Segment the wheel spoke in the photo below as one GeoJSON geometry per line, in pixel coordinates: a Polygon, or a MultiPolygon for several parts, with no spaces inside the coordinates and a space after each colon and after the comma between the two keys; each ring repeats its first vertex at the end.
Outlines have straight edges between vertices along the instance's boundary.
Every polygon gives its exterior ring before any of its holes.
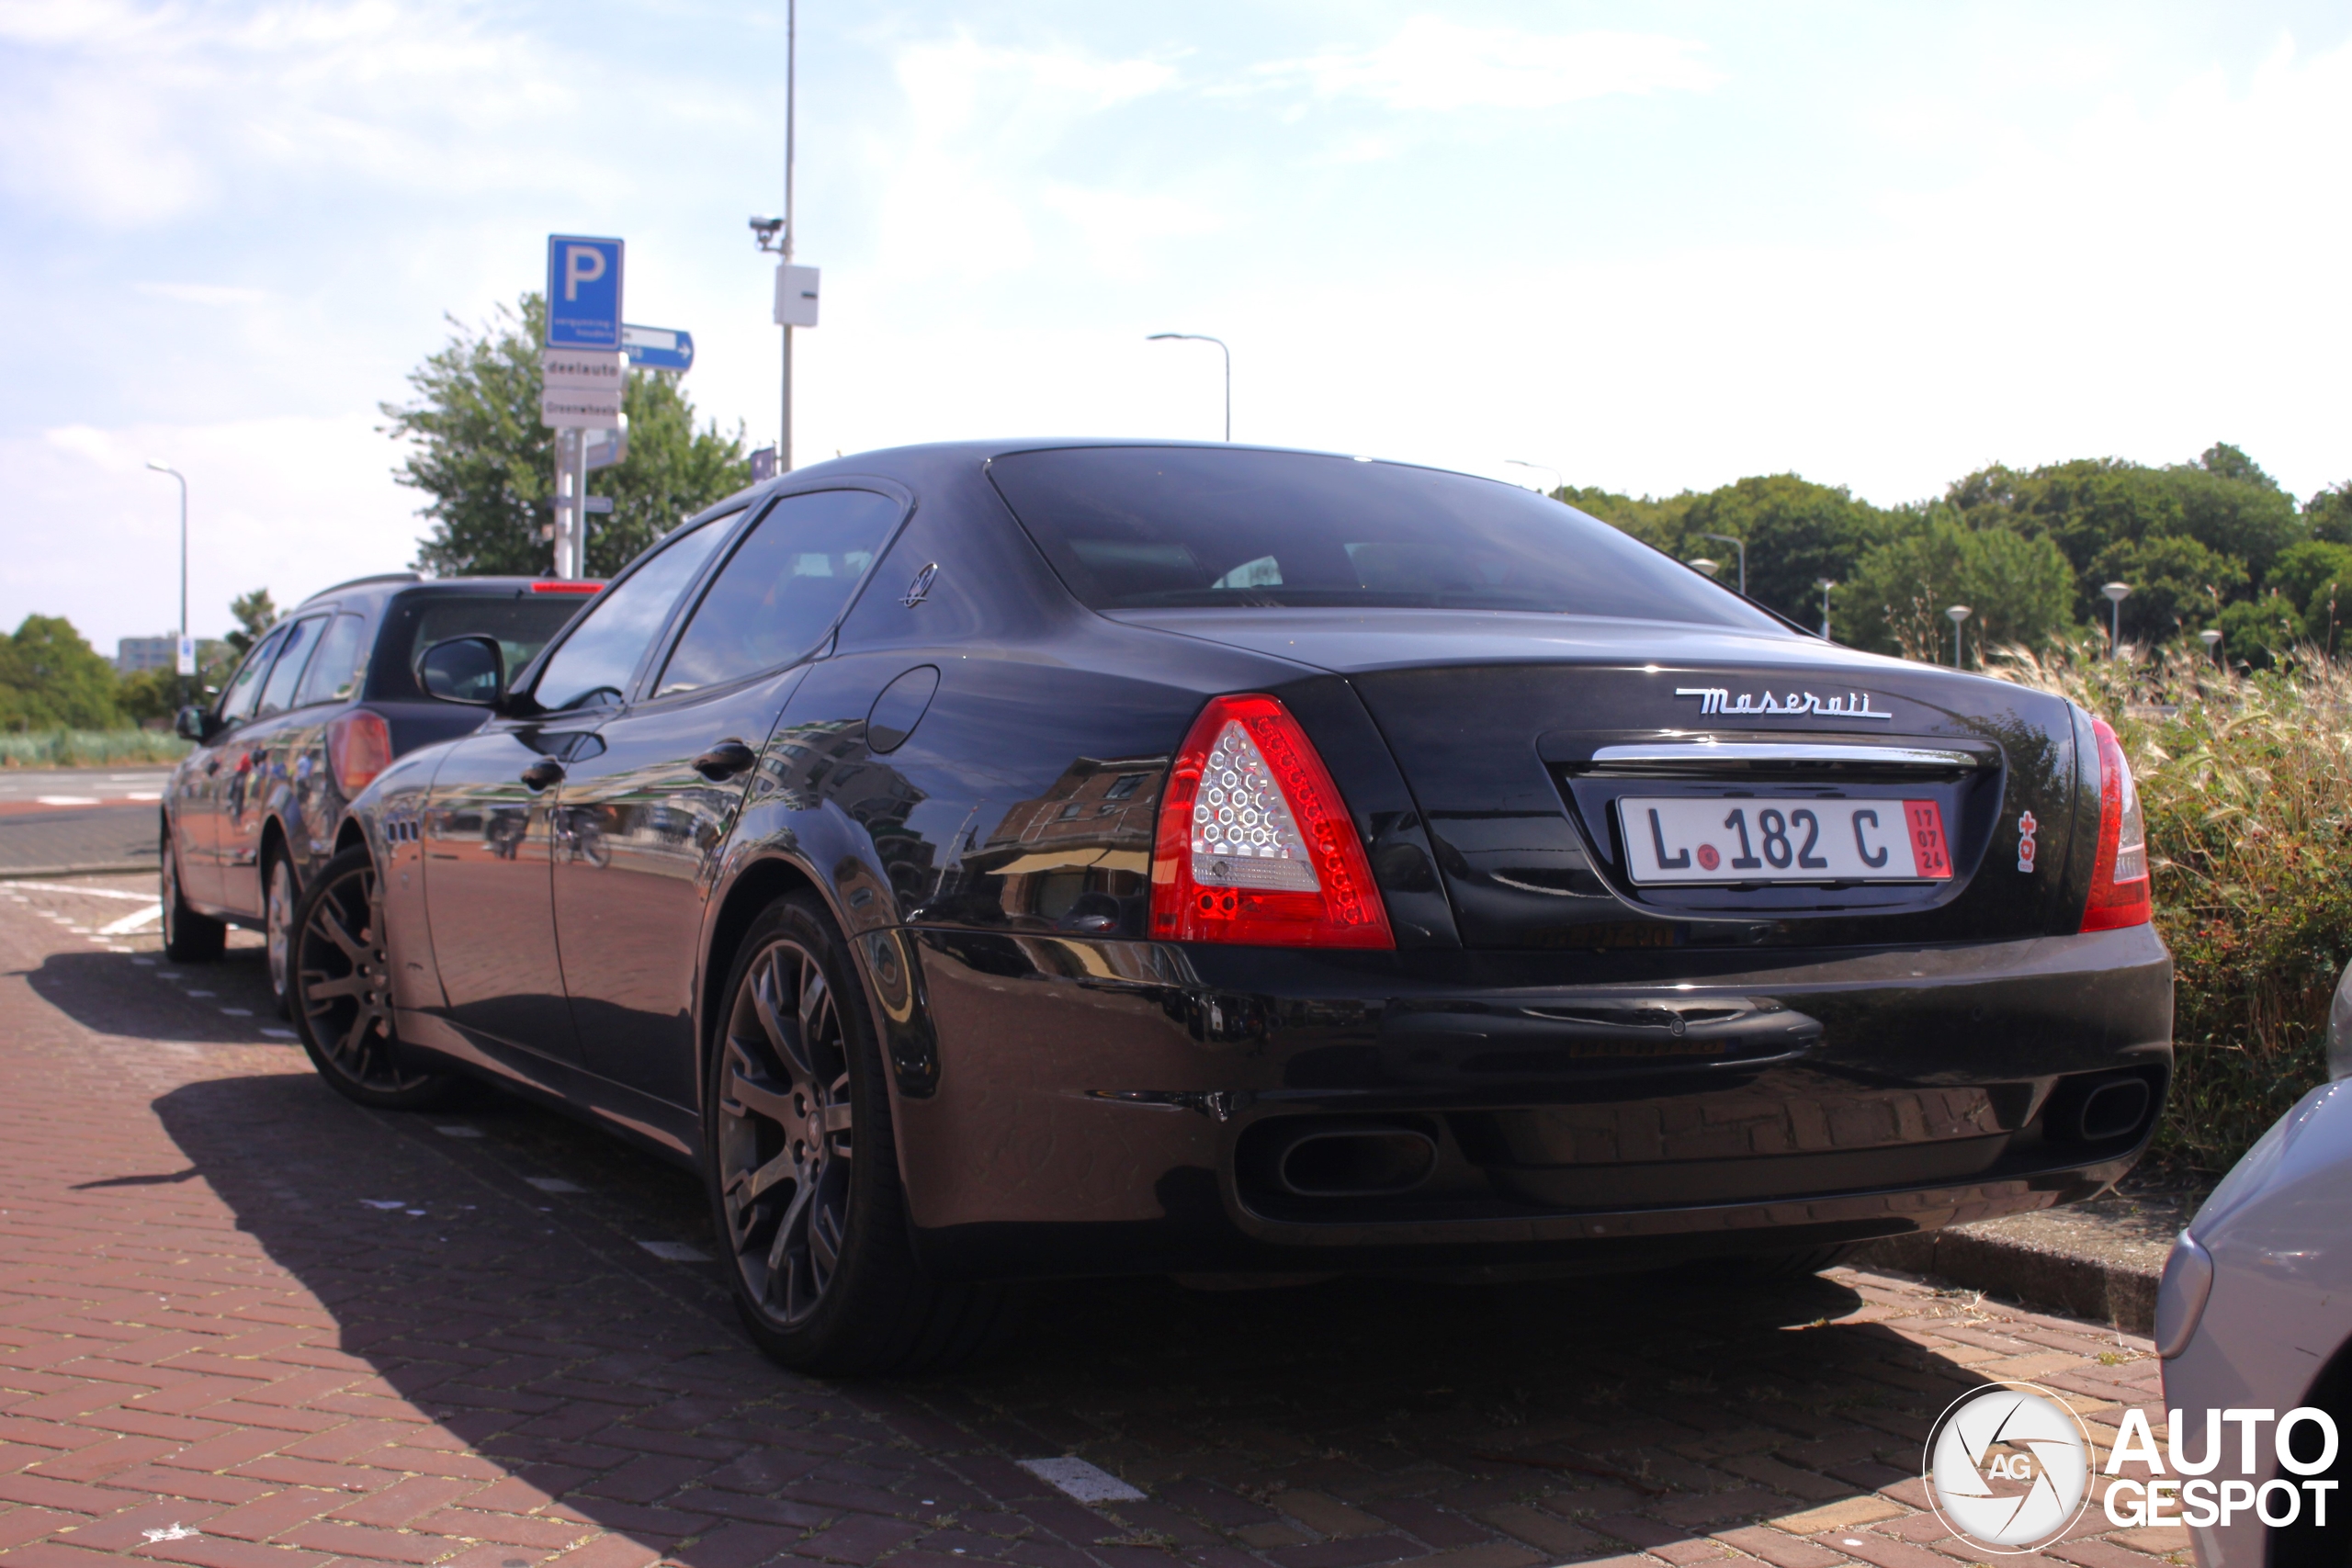
{"type": "Polygon", "coordinates": [[[789,1252],[793,1251],[795,1235],[805,1227],[813,1197],[813,1184],[804,1182],[799,1186],[780,1222],[769,1250],[766,1262],[773,1280],[775,1271],[784,1267],[789,1252]]]}
{"type": "MultiPolygon", "coordinates": [[[[310,980],[306,976],[303,990],[310,998],[326,1000],[350,997],[365,997],[369,989],[367,977],[355,974],[330,980],[310,980]]],[[[321,1010],[311,1009],[313,1015],[321,1010]]]]}
{"type": "Polygon", "coordinates": [[[345,929],[330,899],[322,899],[311,922],[312,930],[324,936],[344,953],[356,966],[369,957],[369,950],[359,939],[345,929]]]}
{"type": "Polygon", "coordinates": [[[781,1124],[787,1124],[797,1120],[788,1093],[768,1088],[754,1081],[738,1068],[730,1073],[729,1089],[729,1108],[756,1114],[781,1124]]]}
{"type": "Polygon", "coordinates": [[[729,1190],[731,1195],[748,1207],[775,1187],[797,1176],[799,1168],[787,1150],[778,1154],[756,1169],[748,1173],[738,1173],[729,1190]]]}

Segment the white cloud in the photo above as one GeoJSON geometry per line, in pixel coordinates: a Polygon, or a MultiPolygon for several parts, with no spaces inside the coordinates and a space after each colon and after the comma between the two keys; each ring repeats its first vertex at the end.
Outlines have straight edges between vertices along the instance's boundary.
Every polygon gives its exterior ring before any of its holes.
{"type": "Polygon", "coordinates": [[[263,289],[244,287],[193,283],[141,282],[133,286],[136,292],[146,296],[208,307],[254,305],[264,303],[270,296],[263,289]]]}
{"type": "Polygon", "coordinates": [[[1411,18],[1386,42],[1373,49],[1260,65],[1257,73],[1274,81],[1302,81],[1321,97],[1363,96],[1395,110],[1452,110],[1471,107],[1545,108],[1604,96],[1648,94],[1663,90],[1707,92],[1724,77],[1702,61],[1696,43],[1657,35],[1605,31],[1542,36],[1510,28],[1473,28],[1434,15],[1411,18]]]}
{"type": "Polygon", "coordinates": [[[421,529],[415,497],[390,479],[400,450],[365,417],[288,417],[212,423],[144,424],[116,428],[68,425],[0,441],[0,471],[9,475],[12,510],[45,525],[11,530],[8,572],[0,575],[0,630],[13,628],[27,613],[62,615],[109,654],[117,637],[167,630],[177,618],[179,491],[170,478],[145,470],[149,457],[169,463],[188,477],[192,619],[198,633],[213,636],[229,626],[228,600],[264,584],[281,605],[355,575],[406,568],[421,529]]]}

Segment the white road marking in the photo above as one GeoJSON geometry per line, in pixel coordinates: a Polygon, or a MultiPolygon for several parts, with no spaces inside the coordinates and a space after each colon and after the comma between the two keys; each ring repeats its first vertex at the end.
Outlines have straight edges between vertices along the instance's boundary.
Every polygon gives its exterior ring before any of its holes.
{"type": "Polygon", "coordinates": [[[159,920],[162,913],[162,905],[158,902],[98,928],[103,934],[120,935],[136,930],[153,921],[159,920]]]}
{"type": "Polygon", "coordinates": [[[712,1261],[707,1254],[690,1245],[673,1241],[641,1240],[637,1245],[657,1258],[666,1261],[687,1263],[697,1263],[712,1261]]]}
{"type": "Polygon", "coordinates": [[[156,901],[157,895],[151,892],[131,892],[116,889],[28,881],[13,883],[15,888],[27,891],[74,894],[89,897],[148,903],[156,901]]]}
{"type": "Polygon", "coordinates": [[[98,797],[75,795],[40,795],[35,797],[38,804],[62,807],[95,806],[101,803],[98,797]]]}
{"type": "Polygon", "coordinates": [[[1017,1461],[1020,1466],[1081,1503],[1125,1502],[1144,1500],[1146,1495],[1115,1476],[1074,1455],[1017,1461]]]}
{"type": "Polygon", "coordinates": [[[222,1014],[227,1016],[249,1018],[254,1016],[251,1010],[231,1007],[223,1007],[219,1010],[222,1014]]]}
{"type": "Polygon", "coordinates": [[[134,802],[159,802],[163,795],[158,792],[142,792],[135,791],[126,793],[125,798],[134,802]]]}
{"type": "Polygon", "coordinates": [[[405,1200],[359,1200],[363,1205],[381,1211],[398,1210],[406,1207],[405,1200]]]}
{"type": "Polygon", "coordinates": [[[580,1193],[587,1190],[577,1184],[560,1178],[549,1177],[526,1177],[526,1182],[541,1191],[550,1193],[580,1193]]]}
{"type": "Polygon", "coordinates": [[[294,1031],[280,1028],[264,1027],[259,1031],[265,1037],[291,1040],[299,1037],[294,1031]]]}
{"type": "Polygon", "coordinates": [[[455,1138],[467,1139],[479,1138],[483,1135],[478,1128],[463,1125],[438,1125],[435,1129],[438,1134],[455,1138]]]}

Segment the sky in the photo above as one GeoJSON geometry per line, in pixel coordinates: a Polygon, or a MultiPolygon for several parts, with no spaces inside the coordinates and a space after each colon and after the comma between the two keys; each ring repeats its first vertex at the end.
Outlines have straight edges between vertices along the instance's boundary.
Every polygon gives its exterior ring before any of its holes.
{"type": "MultiPolygon", "coordinates": [[[[1233,436],[1654,494],[1790,470],[1884,504],[1929,497],[1973,468],[2104,456],[2172,463],[2233,441],[2299,495],[2352,478],[2352,6],[2308,4],[1631,3],[1202,0],[1186,6],[802,0],[798,31],[797,260],[823,268],[823,324],[796,334],[796,452],[802,461],[925,439],[1042,435],[1217,437],[1224,417],[1218,350],[1148,333],[1212,333],[1231,345],[1233,436]]],[[[772,274],[745,221],[782,208],[786,25],[781,3],[469,4],[447,0],[0,0],[0,290],[15,301],[0,383],[0,629],[32,613],[66,615],[102,649],[178,623],[178,490],[150,458],[188,476],[193,627],[217,636],[235,593],[266,585],[281,605],[343,578],[408,566],[424,526],[381,412],[425,355],[541,282],[550,231],[625,237],[628,319],[694,333],[699,357],[684,386],[703,416],[763,445],[779,420],[772,274]]]]}

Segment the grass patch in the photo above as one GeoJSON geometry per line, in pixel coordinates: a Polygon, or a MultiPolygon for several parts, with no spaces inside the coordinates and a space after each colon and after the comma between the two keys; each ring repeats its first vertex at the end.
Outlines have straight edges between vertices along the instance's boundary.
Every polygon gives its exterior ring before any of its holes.
{"type": "Polygon", "coordinates": [[[168,732],[139,729],[113,730],[79,730],[62,729],[0,735],[0,768],[61,768],[175,763],[192,750],[190,743],[168,732]]]}
{"type": "Polygon", "coordinates": [[[2083,648],[2049,659],[2011,651],[1999,673],[2070,697],[2115,727],[2142,792],[2149,838],[2155,923],[2175,958],[2177,1077],[2154,1152],[2164,1165],[2210,1179],[2227,1170],[2258,1135],[2309,1089],[2325,1080],[2324,1028],[2334,987],[2352,949],[2352,671],[2314,653],[2277,671],[2233,676],[2194,653],[2172,651],[2144,662],[2106,660],[2083,648]]]}

